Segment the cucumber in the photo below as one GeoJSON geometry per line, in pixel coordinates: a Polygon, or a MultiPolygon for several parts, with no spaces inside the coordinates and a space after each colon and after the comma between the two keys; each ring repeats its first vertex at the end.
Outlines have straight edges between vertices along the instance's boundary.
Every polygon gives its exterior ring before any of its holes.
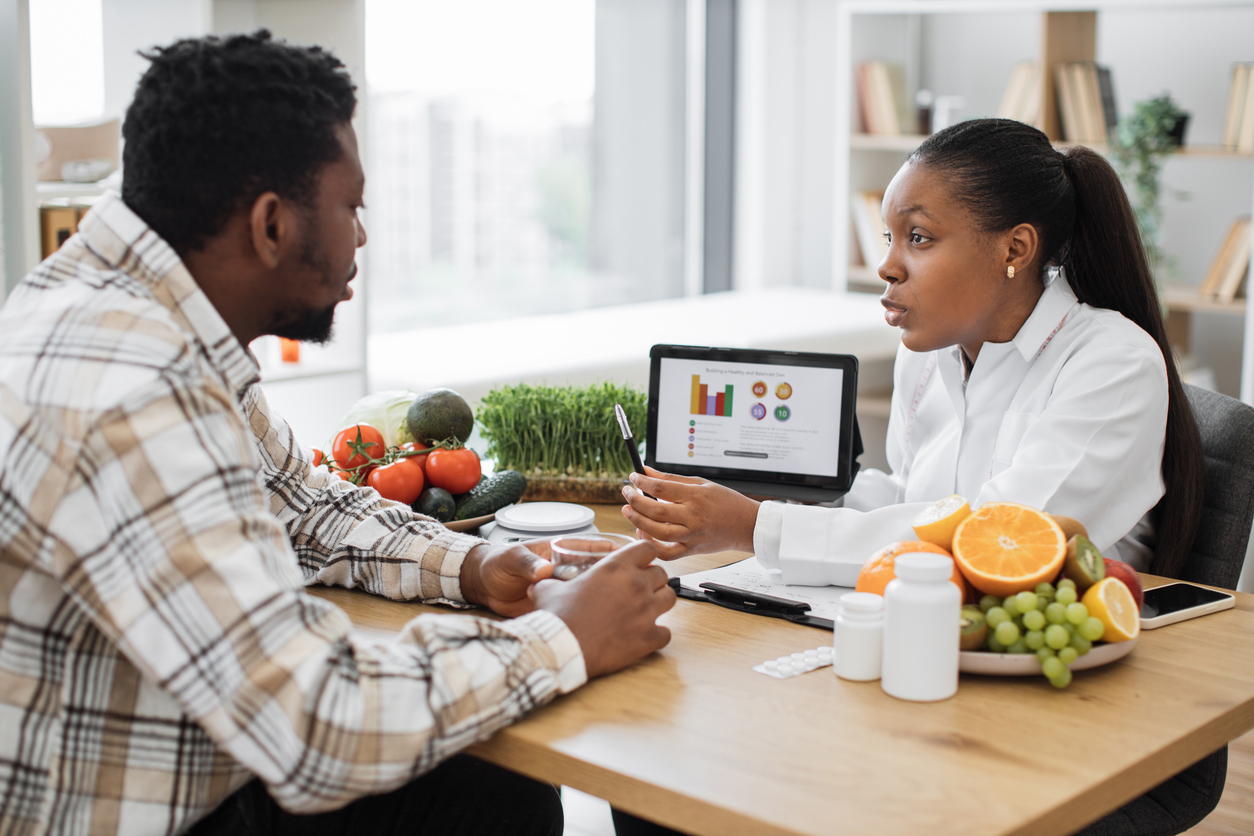
{"type": "Polygon", "coordinates": [[[522,474],[513,470],[504,470],[483,481],[469,492],[458,504],[454,520],[469,519],[494,513],[501,508],[517,501],[526,489],[527,482],[522,474]]]}

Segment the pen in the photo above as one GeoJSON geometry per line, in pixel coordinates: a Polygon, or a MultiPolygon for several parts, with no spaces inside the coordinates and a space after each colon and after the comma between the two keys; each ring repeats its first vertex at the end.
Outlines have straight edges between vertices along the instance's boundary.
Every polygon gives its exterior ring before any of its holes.
{"type": "MultiPolygon", "coordinates": [[[[615,414],[636,473],[645,475],[644,467],[640,457],[637,445],[634,439],[624,411],[620,404],[615,403],[615,414]]],[[[650,494],[645,493],[646,498],[654,499],[650,494]]]]}

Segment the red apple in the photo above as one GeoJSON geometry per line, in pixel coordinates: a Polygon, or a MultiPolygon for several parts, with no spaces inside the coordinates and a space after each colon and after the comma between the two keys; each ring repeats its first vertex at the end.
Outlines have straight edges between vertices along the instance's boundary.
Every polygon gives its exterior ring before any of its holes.
{"type": "Polygon", "coordinates": [[[1132,594],[1138,608],[1142,607],[1144,597],[1143,590],[1136,570],[1127,563],[1109,558],[1103,558],[1105,565],[1106,577],[1115,577],[1124,583],[1132,594]]]}

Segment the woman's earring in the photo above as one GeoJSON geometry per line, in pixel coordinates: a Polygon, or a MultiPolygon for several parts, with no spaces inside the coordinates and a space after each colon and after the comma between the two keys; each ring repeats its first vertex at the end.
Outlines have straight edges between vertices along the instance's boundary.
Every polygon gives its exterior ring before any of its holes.
{"type": "Polygon", "coordinates": [[[1007,267],[1006,275],[1008,279],[1013,279],[1015,274],[1015,269],[1013,265],[1007,267]]]}

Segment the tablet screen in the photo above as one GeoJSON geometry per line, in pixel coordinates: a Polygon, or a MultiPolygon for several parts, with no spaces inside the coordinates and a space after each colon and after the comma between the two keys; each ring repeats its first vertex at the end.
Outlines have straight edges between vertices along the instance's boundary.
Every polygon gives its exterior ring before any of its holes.
{"type": "Polygon", "coordinates": [[[654,346],[650,383],[648,457],[653,467],[685,474],[848,487],[850,430],[856,381],[856,359],[842,355],[668,346],[654,346]]]}

